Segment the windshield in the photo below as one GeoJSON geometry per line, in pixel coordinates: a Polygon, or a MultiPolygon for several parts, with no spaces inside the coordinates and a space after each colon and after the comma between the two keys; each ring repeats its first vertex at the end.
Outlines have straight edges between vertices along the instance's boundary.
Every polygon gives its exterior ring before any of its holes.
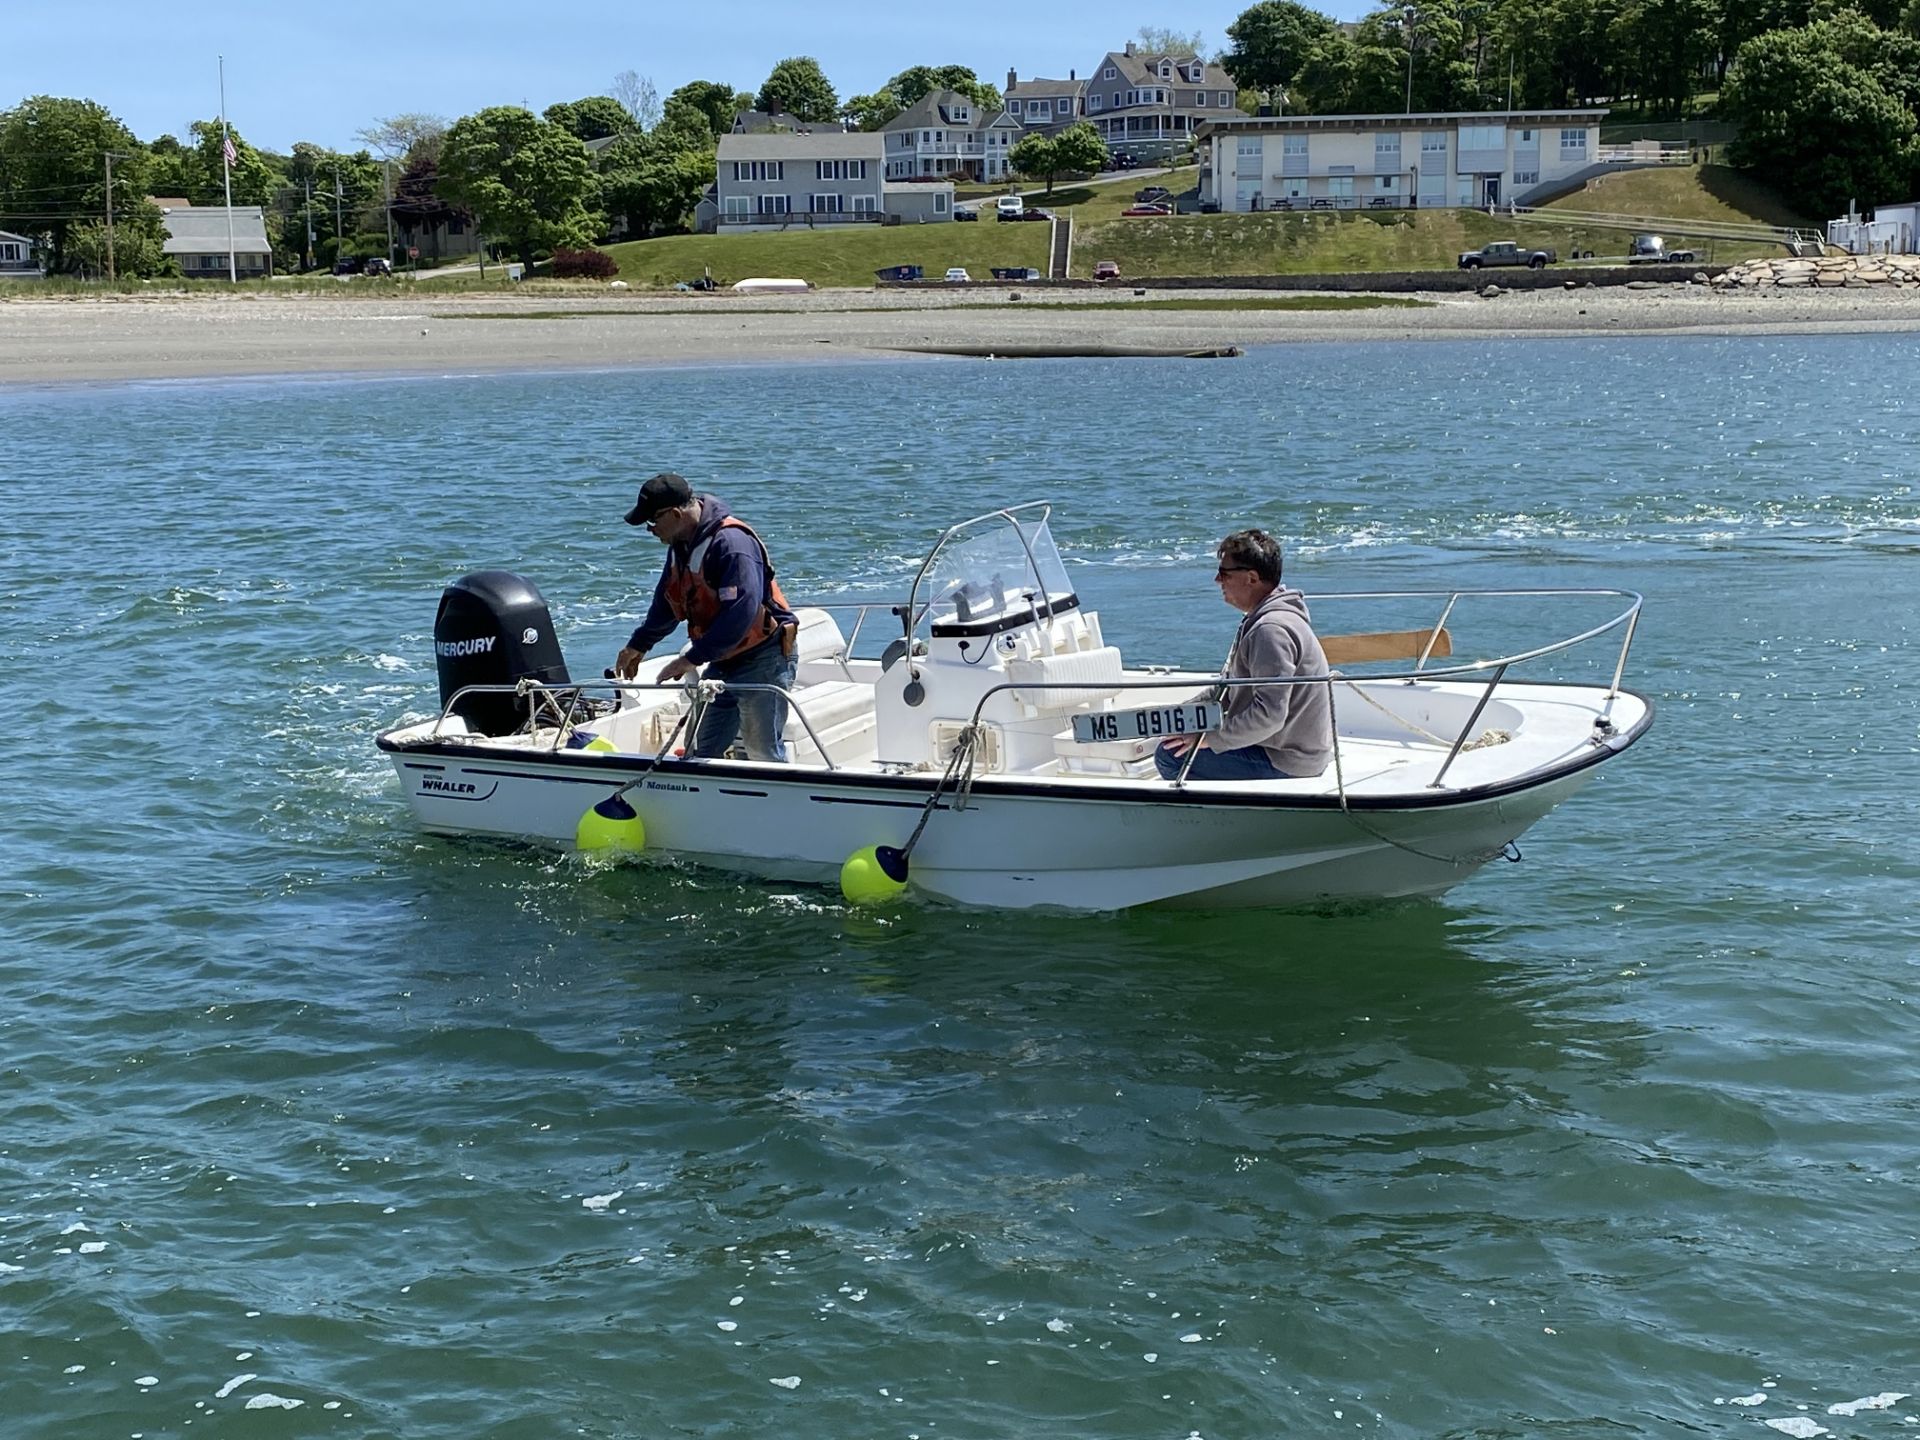
{"type": "Polygon", "coordinates": [[[926,606],[933,626],[997,626],[998,622],[1023,623],[1052,609],[1070,608],[1074,594],[1048,526],[1046,504],[1017,507],[969,522],[939,548],[920,582],[916,602],[926,606]]]}

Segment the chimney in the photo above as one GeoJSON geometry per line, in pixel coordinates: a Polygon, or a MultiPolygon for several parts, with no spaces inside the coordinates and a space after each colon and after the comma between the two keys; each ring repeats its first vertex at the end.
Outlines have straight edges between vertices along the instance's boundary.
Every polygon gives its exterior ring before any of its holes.
{"type": "Polygon", "coordinates": [[[1009,92],[1017,86],[1017,72],[1015,68],[1010,67],[1007,76],[1007,81],[1006,90],[1009,92]]]}
{"type": "Polygon", "coordinates": [[[1136,46],[1134,41],[1129,41],[1125,43],[1124,54],[1128,57],[1133,57],[1136,52],[1136,46]]]}
{"type": "Polygon", "coordinates": [[[1070,68],[1069,77],[1070,82],[1077,80],[1077,73],[1075,69],[1070,68]]]}
{"type": "Polygon", "coordinates": [[[1261,118],[1269,118],[1273,116],[1273,107],[1268,103],[1260,103],[1257,108],[1257,116],[1261,118]]]}

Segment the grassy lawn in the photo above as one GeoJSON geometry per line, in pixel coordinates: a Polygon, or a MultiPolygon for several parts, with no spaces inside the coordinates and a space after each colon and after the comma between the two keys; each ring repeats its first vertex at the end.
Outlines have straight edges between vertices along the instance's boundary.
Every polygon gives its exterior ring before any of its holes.
{"type": "Polygon", "coordinates": [[[1775,192],[1738,170],[1720,164],[1630,171],[1595,178],[1584,189],[1552,201],[1542,208],[1666,217],[1728,223],[1751,223],[1814,229],[1816,223],[1786,207],[1775,192]]]}
{"type": "Polygon", "coordinates": [[[1046,271],[1050,226],[1037,223],[1008,224],[987,221],[894,226],[858,225],[841,228],[745,234],[677,236],[606,246],[620,266],[620,277],[636,288],[670,288],[676,282],[698,279],[705,264],[722,287],[748,277],[798,277],[822,287],[872,286],[878,269],[901,264],[921,264],[929,279],[937,279],[951,266],[965,266],[976,280],[988,279],[992,266],[1026,266],[1046,271]]]}
{"type": "MultiPolygon", "coordinates": [[[[1580,224],[1492,217],[1474,210],[1371,211],[1193,216],[1093,220],[1098,210],[1077,210],[1073,273],[1087,275],[1097,260],[1115,259],[1126,277],[1452,269],[1460,253],[1503,238],[1558,251],[1563,260],[1577,250],[1592,250],[1600,261],[1623,259],[1629,238],[1623,231],[1580,224]]],[[[1793,215],[1769,189],[1726,167],[1708,166],[1635,171],[1603,177],[1544,208],[1658,216],[1672,219],[1807,226],[1806,218],[1793,215]]],[[[1782,253],[1779,247],[1760,243],[1701,240],[1693,245],[1705,263],[1726,263],[1782,253]]],[[[1668,242],[1685,239],[1684,228],[1669,226],[1668,242]]]]}
{"type": "MultiPolygon", "coordinates": [[[[1248,297],[1244,298],[1196,297],[1059,302],[1042,300],[1038,308],[1049,310],[1111,311],[1117,308],[1178,311],[1347,311],[1386,308],[1432,308],[1433,302],[1398,296],[1319,294],[1248,297]]],[[[961,309],[1007,309],[1006,304],[967,304],[951,307],[961,309]]]]}

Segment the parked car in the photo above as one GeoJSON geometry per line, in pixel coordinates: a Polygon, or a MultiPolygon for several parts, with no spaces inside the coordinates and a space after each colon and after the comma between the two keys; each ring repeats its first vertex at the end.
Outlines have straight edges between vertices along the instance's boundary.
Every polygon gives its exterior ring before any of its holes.
{"type": "Polygon", "coordinates": [[[920,265],[908,264],[900,264],[876,270],[876,278],[882,281],[905,282],[918,281],[923,278],[923,269],[920,265]]]}
{"type": "Polygon", "coordinates": [[[1689,249],[1667,250],[1662,236],[1651,234],[1640,234],[1633,237],[1627,257],[1627,264],[1671,263],[1686,264],[1696,261],[1696,253],[1689,249]]]}
{"type": "Polygon", "coordinates": [[[1052,221],[1055,217],[1053,212],[1039,207],[1027,207],[1016,213],[1001,212],[998,218],[1003,221],[1052,221]]]}
{"type": "Polygon", "coordinates": [[[1095,281],[1107,281],[1119,279],[1121,275],[1120,268],[1116,260],[1102,260],[1095,263],[1091,277],[1095,281]]]}
{"type": "Polygon", "coordinates": [[[1461,253],[1456,267],[1470,270],[1485,267],[1508,266],[1526,266],[1537,270],[1556,261],[1557,253],[1550,249],[1526,249],[1511,241],[1491,242],[1479,250],[1461,253]]]}
{"type": "Polygon", "coordinates": [[[944,281],[950,283],[971,283],[971,276],[964,267],[949,267],[945,272],[944,281]]]}
{"type": "Polygon", "coordinates": [[[347,256],[338,259],[333,263],[332,272],[335,276],[347,276],[361,273],[362,261],[360,257],[347,256]]]}
{"type": "Polygon", "coordinates": [[[980,219],[978,209],[973,207],[967,207],[955,206],[952,213],[953,220],[957,222],[976,222],[980,219]]]}
{"type": "Polygon", "coordinates": [[[364,262],[363,273],[369,276],[389,276],[393,274],[393,268],[390,260],[384,257],[371,257],[364,262]]]}
{"type": "Polygon", "coordinates": [[[1011,218],[1017,218],[1026,207],[1024,197],[1013,194],[999,196],[995,202],[996,219],[1005,220],[1011,218]]]}
{"type": "Polygon", "coordinates": [[[1006,281],[1036,281],[1042,278],[1041,272],[1036,268],[1028,267],[991,267],[991,275],[995,280],[1006,281]]]}
{"type": "Polygon", "coordinates": [[[1150,185],[1135,192],[1134,201],[1144,204],[1162,202],[1171,203],[1173,193],[1164,185],[1150,185]]]}
{"type": "Polygon", "coordinates": [[[1131,217],[1154,216],[1169,216],[1174,213],[1172,205],[1163,203],[1140,203],[1126,208],[1121,212],[1123,216],[1131,217]]]}

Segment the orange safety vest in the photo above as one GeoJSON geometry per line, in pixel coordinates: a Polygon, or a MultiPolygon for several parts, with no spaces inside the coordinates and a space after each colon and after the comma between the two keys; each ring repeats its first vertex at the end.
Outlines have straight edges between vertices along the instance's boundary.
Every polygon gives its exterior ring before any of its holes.
{"type": "MultiPolygon", "coordinates": [[[[703,575],[703,566],[689,565],[675,556],[671,558],[666,597],[676,618],[685,621],[690,638],[697,641],[711,626],[724,604],[703,575]]],[[[775,578],[772,563],[765,544],[748,524],[730,515],[720,522],[720,527],[744,530],[759,546],[767,579],[769,605],[764,601],[758,617],[741,642],[716,659],[727,660],[769,640],[785,623],[776,617],[772,605],[791,611],[775,578]]]]}

